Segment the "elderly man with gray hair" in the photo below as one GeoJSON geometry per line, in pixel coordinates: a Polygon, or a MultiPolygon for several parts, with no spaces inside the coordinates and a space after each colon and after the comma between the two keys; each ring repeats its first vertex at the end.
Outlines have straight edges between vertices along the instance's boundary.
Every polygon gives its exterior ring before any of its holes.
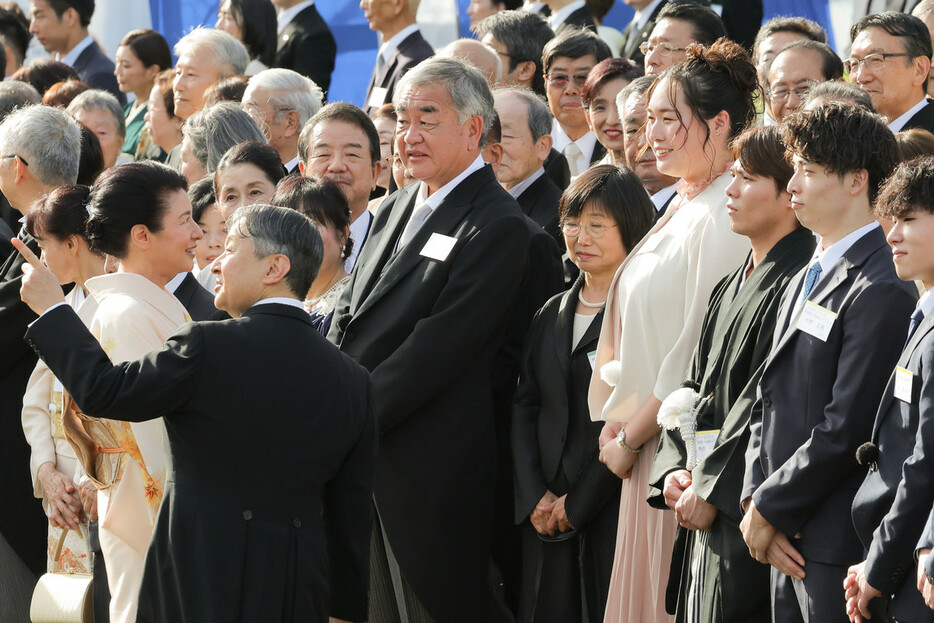
{"type": "MultiPolygon", "coordinates": [[[[27,327],[36,317],[19,298],[24,260],[14,251],[0,267],[0,420],[0,490],[5,512],[0,513],[0,615],[1,621],[28,620],[29,600],[37,575],[45,571],[47,522],[39,502],[35,499],[28,469],[30,452],[22,432],[21,419],[22,401],[28,378],[36,364],[36,357],[23,340],[27,327]]],[[[59,186],[76,183],[80,153],[80,132],[77,123],[62,110],[36,104],[10,113],[0,125],[0,189],[15,210],[23,215],[27,214],[36,200],[59,186]]],[[[22,229],[18,237],[35,253],[40,253],[37,241],[22,229]]]]}
{"type": "MultiPolygon", "coordinates": [[[[126,124],[123,109],[115,97],[109,93],[102,90],[92,89],[79,94],[67,107],[66,112],[96,135],[100,143],[103,154],[104,169],[117,164],[126,136],[126,124]]],[[[124,162],[132,161],[131,157],[125,157],[124,162]]]]}
{"type": "Polygon", "coordinates": [[[288,173],[294,173],[298,168],[299,159],[298,150],[298,140],[305,123],[322,107],[323,98],[322,90],[310,79],[292,70],[279,68],[264,70],[251,77],[242,99],[243,108],[261,128],[271,146],[276,149],[288,173]]]}
{"type": "Polygon", "coordinates": [[[214,172],[220,160],[227,150],[240,143],[248,141],[267,142],[259,126],[237,103],[222,102],[211,107],[196,113],[187,120],[182,129],[183,135],[180,154],[181,160],[180,171],[191,184],[214,172]]]}
{"type": "MultiPolygon", "coordinates": [[[[35,104],[41,103],[41,97],[36,89],[28,83],[13,80],[0,82],[0,122],[16,109],[35,104]]],[[[23,216],[10,206],[6,198],[0,195],[0,258],[5,259],[13,248],[8,241],[14,235],[14,231],[19,229],[19,219],[23,216]]]]}
{"type": "Polygon", "coordinates": [[[489,579],[496,463],[496,438],[492,391],[493,368],[528,261],[530,232],[524,217],[479,154],[493,114],[493,96],[481,72],[460,59],[434,58],[422,62],[403,76],[392,97],[398,116],[396,150],[409,172],[419,180],[388,197],[376,217],[368,240],[338,305],[329,337],[343,351],[372,372],[380,437],[374,493],[377,516],[371,556],[370,621],[493,622],[491,583],[489,579]]]}

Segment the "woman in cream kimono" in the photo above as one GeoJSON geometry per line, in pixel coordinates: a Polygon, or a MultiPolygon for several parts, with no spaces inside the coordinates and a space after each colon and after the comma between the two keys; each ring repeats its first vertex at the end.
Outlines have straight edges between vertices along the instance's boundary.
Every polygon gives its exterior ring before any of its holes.
{"type": "MultiPolygon", "coordinates": [[[[36,497],[43,498],[43,506],[49,518],[48,570],[87,574],[91,572],[91,560],[87,540],[87,517],[83,516],[78,484],[83,473],[79,467],[74,451],[66,439],[62,417],[63,387],[40,359],[31,377],[24,396],[22,418],[24,433],[31,447],[30,468],[36,497]],[[53,560],[60,539],[67,528],[64,545],[58,560],[53,560]]],[[[85,286],[87,279],[104,274],[104,257],[90,250],[85,235],[89,189],[84,186],[66,186],[55,190],[33,207],[26,220],[27,231],[37,239],[43,251],[43,259],[63,284],[74,283],[74,287],[66,296],[66,302],[77,310],[79,316],[88,326],[97,307],[96,300],[88,295],[85,286]]]]}
{"type": "MultiPolygon", "coordinates": [[[[85,285],[99,305],[89,327],[114,362],[135,359],[157,348],[185,322],[191,320],[180,302],[163,287],[177,274],[191,269],[196,243],[203,235],[191,215],[184,177],[167,167],[147,161],[111,167],[99,177],[90,198],[87,238],[93,251],[112,256],[118,261],[118,272],[90,278],[85,285]]],[[[138,424],[105,420],[112,468],[97,474],[100,539],[111,593],[110,616],[112,623],[132,623],[135,619],[144,560],[164,488],[166,473],[162,420],[158,419],[138,424]]],[[[84,466],[93,477],[95,466],[84,466]]]]}
{"type": "Polygon", "coordinates": [[[651,508],[645,501],[651,491],[648,482],[660,430],[656,420],[660,402],[681,384],[697,339],[708,300],[714,285],[741,262],[748,251],[748,241],[730,230],[724,191],[731,179],[727,172],[733,159],[729,143],[754,116],[753,96],[756,89],[756,72],[746,53],[736,44],[722,40],[707,48],[690,45],[687,60],[662,74],[647,94],[646,140],[656,155],[659,172],[682,179],[675,199],[663,217],[623,261],[610,288],[589,395],[591,418],[606,421],[600,437],[601,460],[623,480],[614,566],[604,621],[608,623],[651,623],[672,621],[665,608],[665,593],[676,526],[674,514],[651,508]]]}

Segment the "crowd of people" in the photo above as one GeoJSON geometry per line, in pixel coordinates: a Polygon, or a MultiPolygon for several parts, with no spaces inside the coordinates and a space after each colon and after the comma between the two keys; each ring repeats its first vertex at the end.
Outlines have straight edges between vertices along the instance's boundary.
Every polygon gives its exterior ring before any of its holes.
{"type": "Polygon", "coordinates": [[[693,0],[626,0],[636,14],[622,33],[601,24],[613,1],[470,1],[471,37],[434,51],[415,21],[419,0],[361,0],[360,9],[381,40],[363,106],[327,99],[338,43],[311,0],[222,0],[214,28],[198,27],[173,43],[152,29],[127,32],[111,61],[88,32],[94,0],[31,0],[29,14],[0,3],[0,53],[9,79],[0,83],[0,480],[0,621],[22,623],[51,603],[44,573],[92,579],[94,621],[286,621],[402,623],[642,623],[934,622],[934,211],[934,1],[864,3],[838,55],[821,25],[799,16],[762,18],[761,3],[726,3],[717,10],[693,0]],[[50,56],[26,62],[31,36],[50,56]]]}

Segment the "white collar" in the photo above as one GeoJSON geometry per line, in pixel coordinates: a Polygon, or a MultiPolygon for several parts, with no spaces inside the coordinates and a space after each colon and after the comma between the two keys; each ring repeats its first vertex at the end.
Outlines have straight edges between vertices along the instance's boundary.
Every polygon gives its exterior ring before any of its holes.
{"type": "Polygon", "coordinates": [[[542,166],[528,177],[517,184],[507,191],[513,198],[517,198],[534,183],[544,174],[544,168],[542,166]]]}
{"type": "Polygon", "coordinates": [[[93,38],[89,35],[82,40],[66,54],[60,57],[58,60],[67,65],[73,67],[75,62],[82,52],[94,43],[93,38]]]}
{"type": "Polygon", "coordinates": [[[637,12],[634,18],[635,24],[635,28],[640,31],[647,23],[658,5],[666,0],[653,0],[648,6],[637,12]]]}
{"type": "Polygon", "coordinates": [[[821,267],[821,278],[823,278],[837,262],[857,241],[870,232],[880,226],[878,221],[873,220],[872,222],[857,229],[830,246],[829,248],[822,250],[818,243],[817,251],[810,264],[813,264],[813,259],[817,259],[820,263],[821,267]]]}
{"type": "Polygon", "coordinates": [[[186,271],[178,274],[174,277],[165,285],[165,289],[174,294],[183,281],[190,272],[186,271]]]}
{"type": "Polygon", "coordinates": [[[593,131],[589,131],[576,140],[572,141],[557,121],[553,118],[552,130],[551,135],[553,139],[553,147],[556,151],[563,152],[565,148],[569,143],[574,142],[579,148],[581,152],[581,156],[578,163],[580,172],[582,172],[590,166],[590,162],[597,142],[597,137],[593,131]]]}
{"type": "Polygon", "coordinates": [[[931,291],[929,290],[922,294],[917,304],[916,308],[921,310],[925,318],[929,316],[934,308],[934,296],[931,295],[931,291]]]}
{"type": "Polygon", "coordinates": [[[898,133],[913,116],[927,105],[927,98],[923,97],[920,101],[904,113],[888,124],[889,129],[894,133],[898,133]]]}
{"type": "Polygon", "coordinates": [[[300,12],[314,4],[314,0],[306,0],[280,12],[277,18],[277,35],[282,33],[286,26],[291,23],[300,12]]]}
{"type": "Polygon", "coordinates": [[[349,225],[350,235],[350,239],[353,240],[353,246],[350,254],[345,261],[345,270],[348,274],[353,270],[362,245],[367,236],[368,230],[373,217],[372,213],[366,209],[349,225]]]}
{"type": "Polygon", "coordinates": [[[650,198],[654,205],[656,212],[660,211],[662,208],[675,193],[677,189],[678,182],[670,186],[662,189],[650,196],[650,198]]]}
{"type": "Polygon", "coordinates": [[[384,62],[388,62],[390,57],[404,40],[419,29],[418,24],[410,24],[391,37],[380,46],[379,53],[382,57],[384,62]]]}
{"type": "Polygon", "coordinates": [[[574,12],[586,6],[585,0],[575,0],[575,1],[556,11],[555,10],[548,19],[549,24],[553,30],[565,22],[568,17],[574,12]]]}
{"type": "Polygon", "coordinates": [[[302,302],[295,298],[287,297],[269,297],[258,301],[249,307],[251,308],[266,304],[282,304],[298,308],[304,310],[302,302]]]}
{"type": "Polygon", "coordinates": [[[438,208],[448,194],[468,176],[484,167],[485,163],[479,154],[474,161],[457,176],[429,196],[426,182],[420,182],[416,198],[416,205],[426,203],[432,212],[438,208]]]}
{"type": "Polygon", "coordinates": [[[544,2],[540,1],[526,1],[520,9],[529,12],[540,13],[542,9],[546,6],[544,2]]]}
{"type": "Polygon", "coordinates": [[[283,164],[283,165],[286,170],[287,174],[291,172],[298,164],[300,158],[296,155],[293,159],[288,162],[283,164]]]}

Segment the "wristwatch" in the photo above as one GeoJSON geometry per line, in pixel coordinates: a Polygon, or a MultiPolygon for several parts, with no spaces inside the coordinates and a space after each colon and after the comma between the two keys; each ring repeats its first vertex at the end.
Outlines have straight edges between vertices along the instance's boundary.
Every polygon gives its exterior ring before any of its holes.
{"type": "Polygon", "coordinates": [[[629,447],[626,443],[626,431],[624,426],[619,432],[615,439],[618,444],[621,448],[627,452],[635,454],[641,452],[641,448],[635,449],[629,447]]]}
{"type": "Polygon", "coordinates": [[[934,586],[934,576],[932,576],[931,572],[926,569],[928,568],[925,568],[924,573],[927,581],[930,585],[934,586]]]}

